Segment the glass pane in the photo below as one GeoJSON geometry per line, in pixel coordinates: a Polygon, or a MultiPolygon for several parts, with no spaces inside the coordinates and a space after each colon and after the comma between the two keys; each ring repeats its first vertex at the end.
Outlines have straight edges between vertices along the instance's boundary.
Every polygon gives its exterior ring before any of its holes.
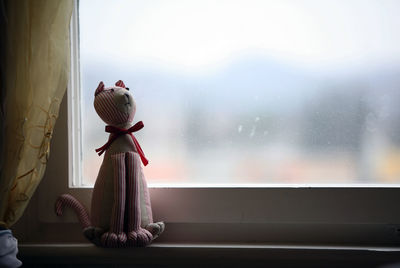
{"type": "Polygon", "coordinates": [[[142,120],[146,126],[136,135],[150,163],[144,170],[149,183],[185,184],[265,184],[386,183],[398,183],[400,178],[400,34],[399,1],[239,1],[200,0],[196,1],[98,1],[80,0],[80,39],[83,100],[83,165],[84,183],[93,184],[102,158],[93,151],[107,141],[104,124],[95,113],[93,106],[94,91],[101,80],[109,87],[121,78],[132,91],[137,103],[135,122],[142,120]]]}

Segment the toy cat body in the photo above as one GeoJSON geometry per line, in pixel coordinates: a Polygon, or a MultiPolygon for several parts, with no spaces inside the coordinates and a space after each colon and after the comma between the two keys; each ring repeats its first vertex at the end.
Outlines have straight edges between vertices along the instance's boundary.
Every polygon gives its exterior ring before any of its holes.
{"type": "Polygon", "coordinates": [[[99,171],[93,191],[90,217],[80,202],[70,195],[61,195],[56,202],[56,214],[61,216],[64,205],[74,209],[77,213],[86,237],[95,244],[106,247],[146,246],[154,239],[163,232],[165,226],[163,222],[153,223],[150,197],[141,164],[147,165],[148,162],[139,144],[132,133],[142,128],[144,124],[140,122],[132,126],[133,119],[136,111],[135,101],[121,80],[113,87],[105,88],[102,81],[96,90],[94,105],[96,111],[103,121],[108,124],[105,131],[110,132],[109,141],[102,147],[96,150],[100,155],[105,152],[102,164],[99,171]]]}

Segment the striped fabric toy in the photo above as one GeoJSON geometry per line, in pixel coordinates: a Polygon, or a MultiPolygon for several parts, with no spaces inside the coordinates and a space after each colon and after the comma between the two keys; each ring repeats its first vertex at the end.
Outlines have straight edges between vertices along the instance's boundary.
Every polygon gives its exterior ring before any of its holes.
{"type": "Polygon", "coordinates": [[[145,246],[149,244],[164,231],[164,222],[153,222],[150,198],[145,178],[142,169],[142,164],[147,165],[148,161],[133,133],[144,127],[141,121],[132,126],[133,119],[136,111],[136,104],[128,89],[120,79],[113,87],[105,88],[104,83],[100,82],[95,92],[94,106],[97,113],[106,124],[106,132],[110,133],[108,142],[95,151],[100,155],[105,153],[93,191],[90,217],[84,206],[75,198],[67,193],[62,195],[56,200],[55,209],[57,216],[62,216],[64,207],[70,207],[75,211],[82,226],[84,235],[96,245],[104,247],[130,247],[145,246]]]}

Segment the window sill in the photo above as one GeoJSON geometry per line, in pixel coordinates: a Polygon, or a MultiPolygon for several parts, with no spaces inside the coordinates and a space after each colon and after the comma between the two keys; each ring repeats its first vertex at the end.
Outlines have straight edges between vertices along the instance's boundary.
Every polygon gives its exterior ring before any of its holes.
{"type": "Polygon", "coordinates": [[[81,265],[85,267],[89,265],[130,265],[134,264],[140,267],[185,267],[189,266],[210,267],[232,266],[243,267],[271,266],[275,267],[289,266],[294,264],[298,267],[322,266],[329,267],[376,267],[391,264],[400,264],[400,247],[368,247],[297,245],[249,244],[223,244],[155,243],[146,248],[111,249],[99,248],[91,244],[20,244],[19,249],[19,258],[24,262],[24,266],[51,266],[56,265],[60,266],[81,265]]]}

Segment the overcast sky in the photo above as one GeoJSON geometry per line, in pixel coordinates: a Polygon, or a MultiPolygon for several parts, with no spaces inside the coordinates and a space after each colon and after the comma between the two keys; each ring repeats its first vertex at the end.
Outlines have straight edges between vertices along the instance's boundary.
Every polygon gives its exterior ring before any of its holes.
{"type": "Polygon", "coordinates": [[[361,67],[366,65],[400,63],[400,1],[378,0],[343,1],[299,0],[294,1],[218,0],[172,0],[166,1],[148,0],[144,1],[120,0],[109,1],[105,0],[80,0],[81,38],[81,50],[86,59],[102,57],[106,59],[114,58],[146,64],[150,62],[182,70],[202,71],[229,63],[234,58],[241,55],[261,55],[276,60],[312,69],[361,67]]]}

